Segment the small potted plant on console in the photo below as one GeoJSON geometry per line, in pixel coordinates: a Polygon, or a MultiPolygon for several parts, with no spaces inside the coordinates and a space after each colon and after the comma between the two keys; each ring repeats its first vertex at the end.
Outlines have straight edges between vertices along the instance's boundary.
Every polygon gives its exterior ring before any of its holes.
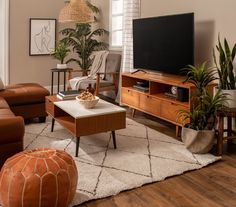
{"type": "Polygon", "coordinates": [[[213,52],[213,56],[219,78],[219,84],[217,88],[216,86],[216,90],[221,89],[223,93],[227,93],[228,99],[225,103],[227,107],[232,108],[236,108],[236,77],[234,71],[234,67],[233,63],[236,53],[236,43],[231,50],[226,38],[224,38],[224,43],[222,44],[220,40],[220,37],[218,37],[218,45],[216,45],[216,48],[219,54],[218,60],[217,62],[216,53],[214,49],[213,52]]]}
{"type": "Polygon", "coordinates": [[[51,55],[56,59],[60,61],[60,64],[57,64],[57,68],[59,69],[63,69],[67,68],[67,64],[65,63],[64,62],[65,59],[69,52],[70,52],[69,45],[66,41],[59,41],[56,45],[55,49],[53,51],[52,49],[51,55]]]}
{"type": "Polygon", "coordinates": [[[182,132],[181,137],[187,149],[193,153],[201,154],[209,152],[212,147],[215,136],[215,130],[214,130],[217,120],[216,116],[218,111],[222,106],[224,102],[225,98],[225,94],[218,90],[216,94],[211,94],[208,89],[210,86],[208,85],[216,79],[215,74],[216,72],[211,68],[207,68],[205,63],[197,67],[189,65],[184,70],[187,75],[185,82],[189,82],[195,85],[196,89],[196,93],[191,97],[194,103],[192,108],[190,111],[184,110],[179,110],[179,118],[181,118],[183,122],[182,132]]]}

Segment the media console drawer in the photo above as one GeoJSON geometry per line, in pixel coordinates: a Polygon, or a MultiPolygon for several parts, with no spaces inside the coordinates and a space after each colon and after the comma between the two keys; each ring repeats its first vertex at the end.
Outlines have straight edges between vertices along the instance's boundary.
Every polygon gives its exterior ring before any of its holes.
{"type": "Polygon", "coordinates": [[[140,93],[131,89],[127,88],[122,88],[122,92],[121,97],[122,103],[135,107],[139,107],[140,95],[140,93]]]}
{"type": "Polygon", "coordinates": [[[170,101],[163,101],[162,99],[161,104],[161,117],[162,117],[168,120],[172,121],[176,123],[182,123],[180,118],[179,120],[178,118],[178,113],[180,109],[189,110],[189,108],[187,107],[182,106],[170,101]]]}
{"type": "Polygon", "coordinates": [[[155,116],[160,116],[160,110],[161,102],[160,100],[153,97],[149,95],[141,94],[140,95],[140,107],[139,105],[140,109],[141,109],[152,114],[157,115],[155,116]]]}

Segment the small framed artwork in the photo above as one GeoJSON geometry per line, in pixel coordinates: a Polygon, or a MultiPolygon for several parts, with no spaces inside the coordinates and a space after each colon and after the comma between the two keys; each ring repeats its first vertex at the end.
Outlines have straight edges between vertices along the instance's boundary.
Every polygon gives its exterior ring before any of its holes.
{"type": "Polygon", "coordinates": [[[44,18],[30,18],[30,29],[29,54],[30,56],[49,55],[51,51],[55,48],[56,40],[56,19],[44,18]]]}

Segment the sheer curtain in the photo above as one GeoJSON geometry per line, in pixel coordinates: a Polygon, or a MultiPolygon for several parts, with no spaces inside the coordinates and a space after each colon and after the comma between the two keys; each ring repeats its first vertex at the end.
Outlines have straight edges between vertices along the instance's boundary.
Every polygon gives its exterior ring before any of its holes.
{"type": "Polygon", "coordinates": [[[133,30],[132,23],[133,19],[139,18],[140,16],[140,9],[141,5],[140,4],[140,0],[124,0],[123,3],[124,4],[123,11],[124,12],[123,19],[123,50],[122,55],[123,59],[122,66],[122,72],[131,72],[133,69],[133,30]]]}
{"type": "MultiPolygon", "coordinates": [[[[133,19],[139,18],[140,16],[141,3],[140,0],[123,0],[123,41],[122,60],[121,73],[124,72],[132,72],[133,70],[133,29],[132,25],[133,19]]],[[[116,100],[116,102],[121,103],[120,96],[121,83],[121,79],[120,77],[119,89],[118,94],[116,100]]]]}
{"type": "Polygon", "coordinates": [[[9,0],[0,0],[0,76],[4,84],[8,84],[9,82],[9,0]]]}

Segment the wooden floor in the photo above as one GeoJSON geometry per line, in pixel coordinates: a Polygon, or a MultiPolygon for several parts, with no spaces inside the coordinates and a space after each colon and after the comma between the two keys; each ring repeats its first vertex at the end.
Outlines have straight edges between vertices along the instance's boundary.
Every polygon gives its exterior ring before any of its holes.
{"type": "MultiPolygon", "coordinates": [[[[226,150],[222,160],[202,169],[189,172],[182,175],[169,178],[163,181],[150,184],[144,186],[133,190],[123,192],[115,196],[103,199],[88,202],[78,206],[83,207],[236,207],[236,145],[229,146],[228,153],[226,150]]],[[[175,135],[175,127],[169,124],[161,122],[160,120],[156,120],[156,118],[150,117],[139,112],[134,120],[135,120],[157,130],[174,137],[175,135]]],[[[129,112],[127,116],[131,116],[129,112]]]]}

